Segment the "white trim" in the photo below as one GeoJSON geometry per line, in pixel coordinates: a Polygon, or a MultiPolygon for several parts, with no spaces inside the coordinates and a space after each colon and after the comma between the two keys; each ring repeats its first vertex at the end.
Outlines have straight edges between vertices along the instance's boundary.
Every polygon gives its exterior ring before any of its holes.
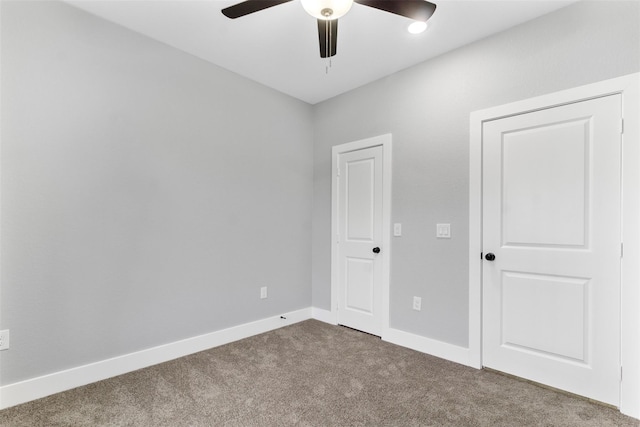
{"type": "Polygon", "coordinates": [[[382,338],[382,340],[441,358],[464,365],[471,366],[470,361],[470,350],[467,348],[432,339],[395,329],[388,328],[382,338]]]}
{"type": "Polygon", "coordinates": [[[338,233],[338,182],[337,178],[338,166],[338,155],[349,152],[382,145],[383,153],[383,211],[382,220],[383,224],[382,237],[383,258],[382,263],[382,335],[389,327],[389,293],[391,246],[391,204],[392,174],[392,134],[382,135],[332,147],[332,203],[331,226],[331,312],[336,325],[338,318],[338,280],[337,276],[338,256],[337,246],[335,237],[338,233]]]}
{"type": "Polygon", "coordinates": [[[624,244],[624,256],[622,260],[621,313],[621,365],[623,369],[623,380],[621,384],[621,394],[620,409],[622,413],[640,419],[640,253],[640,111],[640,72],[620,80],[621,91],[623,95],[623,116],[625,120],[623,138],[623,158],[622,162],[623,174],[623,214],[623,227],[622,240],[624,244]]]}
{"type": "Polygon", "coordinates": [[[481,147],[482,129],[482,122],[477,113],[471,113],[470,142],[470,195],[469,208],[470,214],[469,237],[469,346],[471,366],[478,369],[482,368],[482,288],[481,284],[482,272],[482,264],[480,256],[482,251],[482,151],[481,147]]]}
{"type": "Polygon", "coordinates": [[[337,325],[337,320],[332,312],[328,310],[322,309],[315,307],[311,307],[311,317],[316,320],[321,321],[328,324],[337,325]]]}
{"type": "Polygon", "coordinates": [[[0,387],[0,410],[50,395],[140,369],[256,335],[306,320],[311,318],[312,310],[310,307],[282,315],[287,319],[276,316],[167,344],[58,372],[0,387]]]}
{"type": "Polygon", "coordinates": [[[622,94],[625,129],[623,136],[622,182],[623,194],[622,210],[623,222],[622,239],[624,243],[624,256],[622,264],[621,305],[621,363],[624,375],[621,385],[620,412],[640,419],[640,262],[640,146],[640,133],[638,119],[640,115],[640,72],[629,75],[471,113],[470,120],[470,163],[469,266],[469,346],[471,365],[478,368],[482,366],[481,352],[482,336],[481,312],[482,302],[482,264],[479,259],[482,248],[482,130],[483,122],[542,109],[586,100],[613,94],[622,94]]]}
{"type": "MultiPolygon", "coordinates": [[[[468,366],[472,366],[471,361],[470,352],[468,348],[458,346],[396,329],[386,328],[381,338],[384,341],[408,348],[437,357],[468,366]]],[[[331,311],[318,308],[312,306],[312,318],[333,325],[337,325],[337,320],[331,311]]]]}

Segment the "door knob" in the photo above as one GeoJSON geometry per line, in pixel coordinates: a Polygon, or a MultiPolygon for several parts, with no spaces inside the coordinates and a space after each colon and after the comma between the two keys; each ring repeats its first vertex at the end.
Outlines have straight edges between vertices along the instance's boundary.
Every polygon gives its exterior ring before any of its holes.
{"type": "Polygon", "coordinates": [[[378,247],[373,248],[372,252],[376,254],[380,253],[380,248],[378,247]]]}
{"type": "Polygon", "coordinates": [[[488,261],[494,261],[496,257],[495,256],[493,253],[488,253],[485,255],[485,259],[488,261]]]}

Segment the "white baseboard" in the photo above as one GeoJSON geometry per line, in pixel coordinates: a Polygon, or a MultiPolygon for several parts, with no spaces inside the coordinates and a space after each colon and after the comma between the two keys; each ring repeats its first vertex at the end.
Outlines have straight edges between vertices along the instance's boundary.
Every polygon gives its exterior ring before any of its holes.
{"type": "Polygon", "coordinates": [[[276,329],[312,318],[312,308],[309,307],[282,315],[287,319],[276,316],[256,321],[171,343],[93,363],[0,387],[0,409],[3,409],[88,384],[137,370],[232,342],[276,329]]]}
{"type": "Polygon", "coordinates": [[[466,348],[428,338],[403,331],[389,328],[383,333],[382,340],[398,345],[454,362],[468,366],[472,366],[470,359],[470,350],[466,348]]]}
{"type": "MultiPolygon", "coordinates": [[[[382,340],[441,358],[468,366],[473,366],[470,360],[470,349],[443,342],[395,329],[388,328],[383,333],[382,340]]],[[[312,318],[329,324],[336,325],[337,321],[335,314],[328,310],[312,307],[311,314],[312,318]]]]}
{"type": "Polygon", "coordinates": [[[337,323],[334,315],[331,311],[314,307],[311,307],[311,314],[312,318],[329,324],[336,325],[337,323]]]}
{"type": "MultiPolygon", "coordinates": [[[[285,319],[276,316],[248,323],[144,350],[85,365],[0,387],[0,409],[6,408],[116,376],[154,365],[263,333],[312,318],[326,323],[336,325],[335,315],[330,311],[313,307],[284,314],[285,319]]],[[[383,334],[383,340],[458,363],[470,366],[469,349],[438,341],[395,329],[387,329],[383,334]]]]}

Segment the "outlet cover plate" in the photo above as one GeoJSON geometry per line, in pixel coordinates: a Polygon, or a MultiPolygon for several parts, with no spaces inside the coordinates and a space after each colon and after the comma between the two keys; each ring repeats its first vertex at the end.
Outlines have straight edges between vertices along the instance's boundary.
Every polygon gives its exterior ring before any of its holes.
{"type": "Polygon", "coordinates": [[[413,310],[420,311],[421,311],[421,297],[414,296],[413,299],[413,310]]]}
{"type": "Polygon", "coordinates": [[[261,287],[260,292],[260,299],[266,299],[267,297],[267,287],[265,286],[266,287],[261,287]]]}
{"type": "Polygon", "coordinates": [[[9,349],[10,341],[10,339],[9,330],[3,330],[1,331],[0,332],[0,351],[9,349]]]}
{"type": "Polygon", "coordinates": [[[437,235],[436,233],[437,238],[446,239],[450,239],[451,235],[450,224],[446,223],[440,223],[442,224],[437,224],[437,235]]]}

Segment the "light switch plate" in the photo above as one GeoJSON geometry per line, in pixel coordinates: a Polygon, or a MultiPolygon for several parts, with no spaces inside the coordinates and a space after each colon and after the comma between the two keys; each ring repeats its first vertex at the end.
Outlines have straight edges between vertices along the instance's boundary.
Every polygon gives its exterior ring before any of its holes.
{"type": "Polygon", "coordinates": [[[402,224],[400,223],[394,223],[394,225],[393,232],[395,237],[398,237],[402,235],[402,224]]]}
{"type": "Polygon", "coordinates": [[[450,224],[446,224],[442,223],[443,224],[437,224],[437,230],[436,237],[439,238],[447,239],[451,238],[450,224]]]}

